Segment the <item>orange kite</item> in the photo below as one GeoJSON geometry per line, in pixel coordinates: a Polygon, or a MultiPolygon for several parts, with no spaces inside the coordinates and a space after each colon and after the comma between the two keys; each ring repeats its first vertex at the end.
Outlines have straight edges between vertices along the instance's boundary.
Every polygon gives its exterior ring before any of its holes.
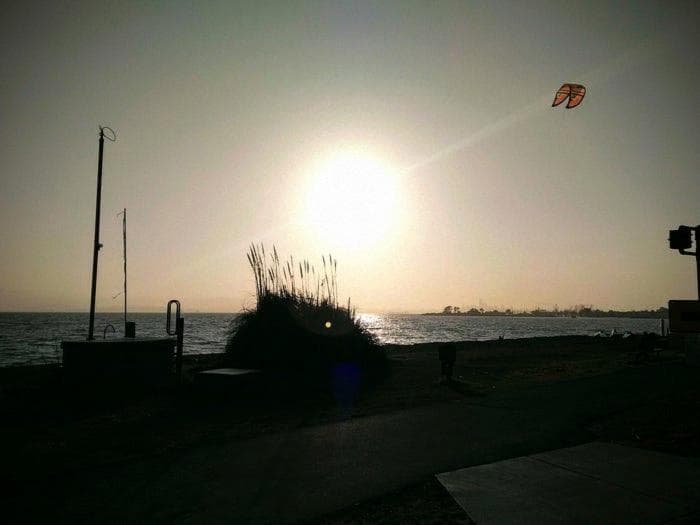
{"type": "Polygon", "coordinates": [[[564,100],[568,99],[568,103],[565,107],[569,109],[574,108],[581,103],[586,93],[586,89],[585,86],[578,84],[565,83],[560,87],[555,96],[552,106],[553,108],[561,104],[564,100]]]}

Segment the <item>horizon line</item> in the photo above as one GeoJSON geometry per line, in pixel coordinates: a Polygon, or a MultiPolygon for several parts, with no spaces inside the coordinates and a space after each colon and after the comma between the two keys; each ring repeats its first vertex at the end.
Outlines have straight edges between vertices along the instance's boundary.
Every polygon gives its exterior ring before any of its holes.
{"type": "MultiPolygon", "coordinates": [[[[501,310],[497,307],[485,307],[479,308],[485,312],[490,312],[497,311],[503,313],[509,310],[513,313],[524,313],[536,311],[561,312],[575,312],[580,311],[573,308],[560,308],[556,310],[536,306],[531,308],[522,308],[508,307],[501,310]]],[[[84,310],[0,310],[0,314],[82,314],[89,315],[89,311],[84,310]]],[[[358,314],[383,315],[410,315],[443,314],[443,310],[427,311],[370,310],[366,311],[359,311],[358,314]]],[[[626,309],[605,308],[583,305],[584,307],[594,311],[612,312],[629,312],[656,311],[662,308],[668,308],[668,303],[654,308],[650,307],[626,309]]],[[[196,309],[191,311],[186,311],[183,313],[194,314],[201,314],[210,315],[215,314],[226,315],[246,313],[246,310],[230,311],[208,311],[196,309]]],[[[137,310],[131,311],[126,315],[133,314],[161,314],[166,315],[166,311],[162,309],[156,310],[137,310]]],[[[95,311],[96,315],[113,314],[123,315],[123,311],[116,310],[112,311],[95,311]]],[[[471,307],[467,310],[463,310],[460,306],[460,314],[464,314],[477,307],[471,307]]]]}

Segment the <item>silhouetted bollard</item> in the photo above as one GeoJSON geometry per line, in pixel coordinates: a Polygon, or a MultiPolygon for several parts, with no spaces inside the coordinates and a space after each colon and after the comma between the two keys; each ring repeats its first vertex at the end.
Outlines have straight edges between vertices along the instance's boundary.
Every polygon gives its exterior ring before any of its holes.
{"type": "Polygon", "coordinates": [[[456,359],[456,349],[454,344],[447,343],[440,346],[438,350],[439,355],[439,359],[441,362],[441,376],[447,381],[452,381],[453,371],[456,359]]]}
{"type": "Polygon", "coordinates": [[[125,337],[128,338],[135,338],[135,334],[136,330],[135,322],[126,322],[125,325],[125,337]]]}

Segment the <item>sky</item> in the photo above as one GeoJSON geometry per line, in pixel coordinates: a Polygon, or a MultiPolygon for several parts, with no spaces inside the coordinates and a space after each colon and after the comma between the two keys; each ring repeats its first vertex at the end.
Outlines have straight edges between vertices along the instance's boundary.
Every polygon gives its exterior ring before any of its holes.
{"type": "Polygon", "coordinates": [[[668,249],[668,229],[700,223],[699,84],[698,28],[700,5],[696,2],[399,2],[17,2],[4,10],[0,29],[0,311],[85,311],[89,310],[99,124],[116,130],[117,141],[105,143],[97,311],[119,311],[122,307],[122,208],[127,208],[129,310],[160,312],[171,297],[181,300],[184,311],[229,312],[254,307],[254,284],[245,256],[250,243],[274,244],[280,253],[321,265],[321,255],[331,253],[338,261],[339,292],[363,312],[421,312],[441,310],[445,305],[529,308],[584,304],[606,309],[658,308],[671,299],[697,299],[694,259],[668,249]],[[551,108],[555,91],[564,81],[585,84],[588,94],[578,109],[551,108]]]}

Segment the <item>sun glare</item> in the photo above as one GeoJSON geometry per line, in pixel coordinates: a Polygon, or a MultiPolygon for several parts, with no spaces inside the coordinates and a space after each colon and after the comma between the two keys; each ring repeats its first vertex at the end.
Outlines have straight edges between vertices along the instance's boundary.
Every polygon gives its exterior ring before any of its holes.
{"type": "Polygon", "coordinates": [[[374,158],[361,154],[344,152],[333,156],[320,164],[316,170],[312,179],[305,206],[308,223],[314,234],[329,248],[362,249],[371,247],[389,235],[397,222],[397,199],[396,176],[390,169],[374,158]]]}

